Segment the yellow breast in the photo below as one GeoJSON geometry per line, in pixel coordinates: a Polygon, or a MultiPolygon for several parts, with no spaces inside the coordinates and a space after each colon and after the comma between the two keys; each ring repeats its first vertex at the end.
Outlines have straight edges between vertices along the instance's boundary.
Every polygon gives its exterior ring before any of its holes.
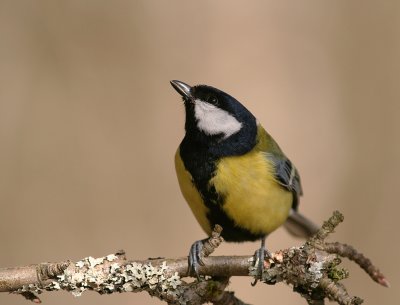
{"type": "Polygon", "coordinates": [[[217,192],[225,197],[223,209],[232,220],[239,226],[246,229],[255,234],[268,234],[284,223],[288,216],[292,204],[293,198],[291,193],[280,186],[274,179],[272,166],[268,161],[263,152],[256,150],[241,156],[235,156],[222,158],[218,163],[216,174],[210,182],[214,185],[217,192]]]}
{"type": "Polygon", "coordinates": [[[180,156],[179,147],[175,155],[175,164],[177,176],[180,188],[183,195],[185,199],[189,205],[192,211],[203,230],[210,236],[212,230],[206,216],[208,210],[203,201],[198,191],[193,184],[191,174],[185,169],[184,164],[180,156]]]}

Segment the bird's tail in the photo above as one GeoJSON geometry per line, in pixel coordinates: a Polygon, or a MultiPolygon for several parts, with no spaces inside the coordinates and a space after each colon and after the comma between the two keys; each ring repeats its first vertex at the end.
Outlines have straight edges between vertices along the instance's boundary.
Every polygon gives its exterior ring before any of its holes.
{"type": "Polygon", "coordinates": [[[319,226],[318,226],[297,211],[291,210],[290,214],[287,220],[284,225],[287,230],[293,235],[297,237],[301,237],[306,238],[310,237],[316,233],[319,228],[319,226]]]}

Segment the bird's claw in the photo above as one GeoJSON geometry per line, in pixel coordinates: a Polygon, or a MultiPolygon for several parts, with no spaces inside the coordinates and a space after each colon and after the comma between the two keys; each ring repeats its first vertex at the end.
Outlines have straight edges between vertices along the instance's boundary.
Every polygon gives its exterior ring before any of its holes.
{"type": "Polygon", "coordinates": [[[253,266],[257,267],[257,276],[255,280],[250,284],[253,286],[255,286],[257,284],[258,280],[261,280],[264,269],[264,261],[266,257],[272,258],[270,257],[272,257],[270,252],[262,245],[260,248],[255,251],[254,256],[255,265],[253,266]]]}
{"type": "Polygon", "coordinates": [[[204,266],[204,262],[203,262],[201,254],[203,246],[204,240],[200,240],[193,243],[190,249],[188,260],[188,266],[189,264],[188,273],[189,275],[193,275],[197,277],[197,279],[200,279],[199,272],[198,274],[198,269],[199,265],[204,266]]]}

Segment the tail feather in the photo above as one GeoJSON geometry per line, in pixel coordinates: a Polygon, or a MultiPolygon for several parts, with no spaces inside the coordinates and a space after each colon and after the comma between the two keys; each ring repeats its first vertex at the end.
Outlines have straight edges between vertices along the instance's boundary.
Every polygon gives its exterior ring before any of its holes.
{"type": "Polygon", "coordinates": [[[316,233],[318,231],[319,227],[311,221],[301,214],[299,212],[292,210],[287,220],[284,225],[288,232],[297,237],[301,237],[306,238],[310,237],[316,233]]]}

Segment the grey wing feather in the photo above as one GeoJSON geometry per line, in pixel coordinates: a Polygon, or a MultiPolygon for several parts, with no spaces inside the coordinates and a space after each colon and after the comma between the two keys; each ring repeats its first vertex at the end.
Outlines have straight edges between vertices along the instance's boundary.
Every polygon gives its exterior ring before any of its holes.
{"type": "Polygon", "coordinates": [[[316,233],[319,227],[297,211],[298,201],[298,197],[303,194],[300,177],[298,172],[292,162],[283,155],[267,153],[267,157],[274,165],[276,181],[284,187],[293,193],[294,198],[293,199],[292,209],[288,218],[284,225],[287,230],[294,236],[307,238],[316,233]]]}
{"type": "Polygon", "coordinates": [[[275,170],[275,176],[278,182],[283,186],[289,190],[293,192],[298,196],[300,196],[303,194],[300,177],[298,171],[290,160],[284,156],[272,154],[270,153],[266,153],[267,158],[273,163],[275,170]]]}

